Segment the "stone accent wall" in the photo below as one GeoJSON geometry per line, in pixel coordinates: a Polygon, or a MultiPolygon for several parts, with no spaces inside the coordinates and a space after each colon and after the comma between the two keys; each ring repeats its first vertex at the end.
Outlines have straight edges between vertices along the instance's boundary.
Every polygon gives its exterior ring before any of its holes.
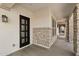
{"type": "Polygon", "coordinates": [[[78,33],[77,35],[78,31],[78,25],[77,27],[78,23],[78,18],[77,20],[78,17],[77,12],[78,14],[77,9],[77,5],[74,9],[74,10],[71,17],[70,16],[69,25],[69,29],[70,27],[69,32],[69,38],[70,42],[73,46],[73,50],[76,56],[78,53],[78,33]]]}
{"type": "Polygon", "coordinates": [[[72,15],[72,19],[70,19],[74,22],[70,22],[71,26],[70,28],[71,33],[69,34],[73,34],[73,38],[72,36],[73,40],[73,45],[74,53],[79,56],[79,4],[77,4],[74,10],[72,15]],[[72,27],[74,29],[71,30],[72,27]],[[72,26],[72,24],[73,24],[73,25],[72,26]],[[72,31],[73,31],[73,32],[72,33],[72,31]]]}
{"type": "Polygon", "coordinates": [[[73,12],[73,46],[75,54],[77,53],[77,8],[76,6],[73,12]]]}
{"type": "Polygon", "coordinates": [[[50,28],[33,28],[33,44],[39,45],[43,47],[48,48],[50,47],[50,44],[52,40],[52,29],[50,28]]]}
{"type": "Polygon", "coordinates": [[[79,4],[77,4],[77,51],[76,55],[78,55],[79,57],[79,4]]]}

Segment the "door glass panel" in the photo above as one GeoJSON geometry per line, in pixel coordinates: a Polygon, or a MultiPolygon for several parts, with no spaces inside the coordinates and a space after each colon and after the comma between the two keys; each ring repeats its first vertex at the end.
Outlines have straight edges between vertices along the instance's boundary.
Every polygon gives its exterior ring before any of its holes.
{"type": "Polygon", "coordinates": [[[27,36],[27,31],[26,33],[26,38],[27,36]]]}
{"type": "Polygon", "coordinates": [[[22,39],[22,43],[25,43],[25,39],[22,39]]]}
{"type": "Polygon", "coordinates": [[[28,41],[27,37],[26,39],[26,43],[28,41]]]}
{"type": "Polygon", "coordinates": [[[27,20],[26,23],[27,25],[27,20]]]}
{"type": "Polygon", "coordinates": [[[26,31],[28,29],[26,25],[26,31]]]}
{"type": "Polygon", "coordinates": [[[23,25],[21,25],[21,30],[24,31],[25,31],[25,26],[23,25]]]}
{"type": "Polygon", "coordinates": [[[21,32],[21,37],[25,37],[25,32],[21,32]]]}
{"type": "Polygon", "coordinates": [[[30,34],[29,36],[30,31],[29,33],[30,26],[29,28],[30,23],[30,19],[27,17],[20,15],[20,47],[23,47],[31,43],[29,42],[30,40],[30,36],[29,38],[30,34]]]}
{"type": "Polygon", "coordinates": [[[21,20],[23,25],[24,23],[25,25],[25,20],[24,19],[21,20]]]}

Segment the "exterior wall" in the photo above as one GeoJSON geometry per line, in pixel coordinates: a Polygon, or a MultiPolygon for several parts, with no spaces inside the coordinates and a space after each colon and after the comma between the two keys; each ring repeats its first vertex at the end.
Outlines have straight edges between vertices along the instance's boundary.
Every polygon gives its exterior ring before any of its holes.
{"type": "Polygon", "coordinates": [[[56,42],[57,38],[57,23],[56,19],[52,16],[52,18],[51,22],[52,26],[50,27],[52,27],[51,32],[52,30],[51,35],[52,39],[50,41],[50,47],[56,42]],[[53,20],[53,21],[52,22],[52,20],[53,20]]]}
{"type": "Polygon", "coordinates": [[[74,53],[77,54],[77,48],[78,50],[77,44],[78,46],[77,42],[78,38],[76,37],[78,37],[77,32],[78,34],[78,29],[77,31],[78,27],[77,24],[78,26],[78,20],[77,22],[78,18],[77,20],[78,17],[77,12],[78,10],[76,6],[70,18],[69,23],[69,29],[70,27],[69,32],[69,38],[71,45],[72,43],[74,53]]]}
{"type": "Polygon", "coordinates": [[[79,4],[77,4],[77,30],[78,28],[77,33],[77,54],[75,54],[79,56],[79,4]]]}
{"type": "Polygon", "coordinates": [[[34,13],[33,26],[33,44],[41,46],[46,48],[50,48],[53,43],[55,42],[56,38],[57,37],[52,37],[52,19],[51,10],[48,8],[44,8],[34,13]]]}
{"type": "Polygon", "coordinates": [[[51,15],[52,17],[51,12],[49,8],[42,9],[34,13],[30,11],[26,8],[24,8],[20,6],[17,5],[15,6],[10,10],[8,10],[0,9],[0,19],[1,19],[0,22],[1,22],[0,25],[0,36],[1,34],[0,39],[0,55],[7,55],[11,53],[20,49],[22,48],[19,48],[19,38],[20,40],[19,35],[19,16],[20,14],[30,18],[30,36],[31,44],[35,44],[46,48],[50,48],[52,44],[56,41],[56,34],[53,38],[52,33],[52,20],[51,15]],[[2,19],[1,18],[1,14],[2,16],[3,14],[8,16],[9,20],[9,22],[8,23],[4,23],[1,21],[2,19]],[[13,44],[15,44],[14,48],[13,45],[13,44]],[[38,37],[39,39],[40,40],[37,39],[38,37]],[[39,34],[42,33],[41,35],[39,34]],[[37,41],[39,42],[34,42],[37,41]],[[37,38],[36,36],[37,34],[37,38]]]}
{"type": "Polygon", "coordinates": [[[69,40],[71,43],[72,45],[73,43],[73,16],[72,14],[69,20],[69,40]]]}
{"type": "Polygon", "coordinates": [[[49,8],[44,8],[42,9],[41,9],[35,12],[34,13],[33,25],[34,29],[36,27],[40,28],[38,27],[47,27],[51,28],[52,24],[51,26],[51,18],[49,17],[51,17],[49,8]]]}
{"type": "Polygon", "coordinates": [[[76,15],[76,12],[74,13],[74,16],[72,15],[70,19],[70,31],[69,32],[70,32],[70,40],[71,40],[71,42],[73,42],[73,47],[76,47],[76,49],[74,48],[74,51],[76,52],[76,55],[78,55],[79,56],[79,39],[78,39],[79,38],[79,26],[78,25],[79,25],[79,4],[77,4],[77,15],[76,15]],[[77,38],[77,41],[76,41],[77,38]],[[76,50],[77,49],[77,51],[76,50]],[[73,18],[74,18],[74,19],[73,18]],[[77,18],[77,19],[76,18],[77,18]],[[76,20],[75,19],[76,19],[76,20]],[[77,26],[77,27],[76,27],[77,26]]]}
{"type": "Polygon", "coordinates": [[[70,40],[73,45],[74,53],[79,56],[79,4],[75,5],[77,6],[77,11],[75,11],[75,14],[74,12],[70,19],[70,32],[69,30],[70,34],[70,40]]]}
{"type": "Polygon", "coordinates": [[[73,42],[74,52],[76,55],[77,51],[77,8],[76,6],[73,12],[73,31],[74,29],[73,34],[73,42]]]}
{"type": "Polygon", "coordinates": [[[69,43],[69,17],[66,17],[66,39],[69,43]]]}
{"type": "Polygon", "coordinates": [[[34,39],[33,43],[44,47],[49,48],[50,46],[50,42],[52,39],[51,35],[52,31],[51,30],[53,29],[47,28],[34,28],[33,35],[34,33],[33,37],[34,36],[33,40],[34,39]]]}
{"type": "MultiPolygon", "coordinates": [[[[20,14],[31,18],[30,21],[32,19],[31,15],[32,17],[32,13],[29,11],[21,7],[15,6],[17,7],[15,7],[10,10],[5,10],[0,8],[0,55],[7,55],[15,51],[20,49],[19,46],[19,16],[20,14]],[[7,15],[8,19],[8,23],[6,23],[2,22],[1,15],[7,15]],[[15,46],[12,45],[15,44],[15,46]]],[[[31,37],[31,36],[30,35],[30,37],[31,37]]]]}
{"type": "Polygon", "coordinates": [[[69,21],[69,41],[71,45],[73,51],[74,53],[74,49],[73,38],[74,34],[73,36],[74,32],[72,31],[74,31],[73,26],[73,13],[72,13],[70,18],[69,21]]]}

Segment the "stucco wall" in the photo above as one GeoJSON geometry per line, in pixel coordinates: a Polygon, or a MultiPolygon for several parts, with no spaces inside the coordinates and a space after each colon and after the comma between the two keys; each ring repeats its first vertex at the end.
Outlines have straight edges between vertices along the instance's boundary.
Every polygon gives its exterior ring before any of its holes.
{"type": "Polygon", "coordinates": [[[72,14],[69,20],[69,41],[73,43],[73,16],[72,14]]]}
{"type": "MultiPolygon", "coordinates": [[[[49,44],[48,43],[45,44],[47,45],[48,44],[49,46],[48,47],[49,47],[54,43],[56,39],[55,40],[56,36],[52,37],[52,22],[51,15],[52,17],[50,9],[48,8],[41,9],[38,11],[34,13],[30,11],[26,8],[24,8],[20,6],[17,5],[15,6],[10,10],[5,10],[0,8],[0,55],[7,55],[11,53],[20,49],[19,46],[19,16],[20,14],[30,18],[30,38],[31,42],[30,40],[31,44],[33,44],[35,43],[31,41],[35,40],[32,38],[34,37],[33,34],[34,36],[33,30],[34,32],[34,28],[50,28],[48,29],[44,29],[47,31],[42,31],[47,33],[48,32],[50,33],[47,35],[50,35],[48,39],[47,39],[44,41],[49,42],[49,44]],[[9,17],[8,23],[3,23],[1,18],[1,14],[2,16],[3,14],[7,15],[8,19],[9,17]],[[15,44],[15,47],[13,47],[13,44],[15,44]]],[[[42,36],[44,34],[43,32],[42,36]]],[[[43,46],[42,44],[41,46],[43,46]]],[[[46,48],[47,46],[45,46],[46,48]]],[[[38,46],[38,43],[37,44],[38,46]]]]}
{"type": "MultiPolygon", "coordinates": [[[[20,49],[19,46],[19,16],[20,14],[25,16],[30,17],[30,21],[32,19],[31,15],[32,17],[32,13],[29,11],[21,7],[15,6],[17,7],[15,7],[10,10],[8,10],[0,9],[0,55],[7,55],[15,51],[20,49]],[[4,23],[2,22],[1,15],[7,15],[8,19],[8,23],[4,23]],[[13,47],[13,44],[15,44],[15,47],[13,47]]],[[[32,38],[31,35],[30,38],[32,38]]],[[[31,33],[32,33],[32,32],[31,31],[31,33]]]]}

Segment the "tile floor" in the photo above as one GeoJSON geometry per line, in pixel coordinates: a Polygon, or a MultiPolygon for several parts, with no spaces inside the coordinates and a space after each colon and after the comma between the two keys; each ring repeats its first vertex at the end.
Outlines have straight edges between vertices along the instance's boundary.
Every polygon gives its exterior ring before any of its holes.
{"type": "Polygon", "coordinates": [[[71,44],[67,42],[64,40],[59,40],[59,39],[50,47],[52,48],[48,49],[38,46],[34,45],[32,45],[21,50],[15,52],[7,56],[74,56],[73,50],[71,44]]]}

